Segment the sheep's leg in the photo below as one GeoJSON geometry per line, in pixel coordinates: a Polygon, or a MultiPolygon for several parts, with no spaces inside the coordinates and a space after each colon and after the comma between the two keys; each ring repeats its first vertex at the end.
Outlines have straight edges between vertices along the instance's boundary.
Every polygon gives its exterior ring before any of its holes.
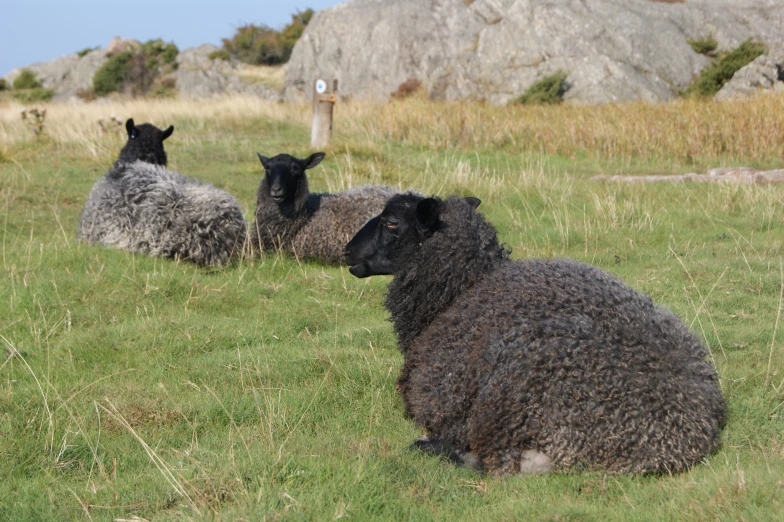
{"type": "Polygon", "coordinates": [[[426,437],[422,437],[414,442],[408,449],[418,450],[432,456],[446,457],[451,462],[459,466],[466,466],[478,472],[484,471],[481,463],[475,455],[469,452],[462,451],[451,444],[445,441],[430,439],[426,437]]]}

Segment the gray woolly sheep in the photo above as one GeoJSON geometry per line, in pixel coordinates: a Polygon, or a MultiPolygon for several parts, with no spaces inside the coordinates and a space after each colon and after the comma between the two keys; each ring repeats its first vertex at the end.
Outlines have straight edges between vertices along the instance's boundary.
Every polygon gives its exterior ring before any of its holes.
{"type": "Polygon", "coordinates": [[[585,468],[627,473],[673,473],[683,471],[704,458],[716,447],[725,418],[724,402],[712,364],[706,360],[707,350],[677,317],[609,274],[587,264],[565,259],[510,261],[507,250],[498,243],[495,229],[474,210],[480,201],[475,198],[434,199],[409,194],[392,197],[380,215],[368,222],[347,245],[346,254],[351,273],[358,277],[393,274],[386,300],[405,361],[397,384],[408,414],[429,432],[429,438],[415,442],[413,447],[495,473],[538,472],[585,468]]]}
{"type": "Polygon", "coordinates": [[[355,232],[371,218],[382,210],[387,199],[397,192],[385,186],[364,185],[337,194],[321,193],[310,193],[305,171],[318,165],[326,154],[318,151],[305,159],[299,159],[287,154],[280,154],[270,159],[258,154],[266,173],[260,183],[257,195],[255,222],[250,231],[250,241],[254,250],[281,250],[299,257],[318,260],[331,264],[342,264],[345,245],[355,232]]]}
{"type": "Polygon", "coordinates": [[[183,176],[165,168],[166,158],[162,143],[171,133],[173,126],[163,132],[148,123],[135,127],[132,120],[128,120],[129,140],[112,169],[97,181],[91,191],[77,228],[77,239],[84,241],[145,254],[187,260],[203,266],[225,264],[235,255],[240,254],[246,234],[246,226],[239,205],[233,196],[212,186],[183,176]]]}

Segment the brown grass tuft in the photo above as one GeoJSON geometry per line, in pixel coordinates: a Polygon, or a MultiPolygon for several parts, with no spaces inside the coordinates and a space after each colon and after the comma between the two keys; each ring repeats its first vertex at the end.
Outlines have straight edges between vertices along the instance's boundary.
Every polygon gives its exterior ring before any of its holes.
{"type": "Polygon", "coordinates": [[[419,91],[422,86],[422,82],[419,79],[410,78],[400,84],[395,91],[390,94],[391,97],[395,99],[400,99],[409,97],[413,95],[419,91]]]}

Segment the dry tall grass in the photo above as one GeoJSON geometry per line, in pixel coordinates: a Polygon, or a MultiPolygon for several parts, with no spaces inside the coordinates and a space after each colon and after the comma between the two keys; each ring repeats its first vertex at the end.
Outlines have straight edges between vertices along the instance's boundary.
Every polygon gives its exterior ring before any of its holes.
{"type": "MultiPolygon", "coordinates": [[[[651,104],[643,102],[595,106],[574,105],[497,107],[479,103],[435,102],[417,96],[385,103],[346,102],[336,106],[335,129],[338,134],[370,140],[390,140],[427,148],[477,150],[499,149],[561,155],[567,157],[586,156],[609,160],[627,160],[631,158],[665,159],[686,162],[700,158],[715,158],[723,163],[736,161],[761,162],[784,155],[784,95],[767,95],[731,102],[680,100],[669,103],[651,104]]],[[[113,114],[123,118],[131,115],[138,121],[168,122],[178,120],[196,128],[204,128],[217,121],[228,123],[260,118],[309,125],[310,105],[281,104],[248,97],[233,96],[209,100],[137,100],[102,102],[83,105],[47,105],[47,134],[58,143],[101,143],[103,133],[96,122],[113,114]]],[[[35,139],[18,116],[23,106],[14,102],[0,103],[0,142],[4,145],[35,139]]]]}
{"type": "Polygon", "coordinates": [[[379,105],[353,104],[339,108],[340,126],[371,138],[383,138],[431,148],[459,147],[468,149],[511,148],[572,157],[581,154],[614,160],[632,157],[675,158],[682,160],[705,157],[757,161],[784,154],[784,95],[769,95],[731,102],[680,100],[669,103],[653,104],[642,102],[595,106],[569,104],[554,106],[518,106],[498,107],[477,103],[435,103],[419,98],[379,105]]]}
{"type": "MultiPolygon", "coordinates": [[[[45,104],[47,110],[46,123],[46,135],[56,143],[82,145],[92,152],[109,145],[114,149],[119,142],[125,139],[124,126],[118,126],[118,133],[105,132],[98,123],[101,118],[105,121],[114,116],[123,121],[130,116],[138,122],[152,122],[161,125],[177,121],[193,130],[205,129],[215,122],[227,124],[247,122],[254,118],[261,118],[307,124],[309,107],[276,103],[249,96],[232,96],[207,100],[185,99],[143,99],[109,100],[86,104],[45,104]]],[[[0,147],[32,141],[36,139],[20,116],[24,106],[13,100],[0,107],[0,147]]]]}
{"type": "Polygon", "coordinates": [[[244,64],[242,69],[238,70],[237,74],[240,78],[249,83],[258,83],[272,88],[278,90],[282,89],[285,77],[286,65],[269,66],[263,65],[252,65],[244,64]]]}

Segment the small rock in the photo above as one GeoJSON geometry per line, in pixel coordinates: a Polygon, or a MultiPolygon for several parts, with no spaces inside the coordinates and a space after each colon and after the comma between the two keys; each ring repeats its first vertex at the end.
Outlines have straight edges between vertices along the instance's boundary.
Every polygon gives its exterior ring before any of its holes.
{"type": "Polygon", "coordinates": [[[715,96],[715,100],[730,100],[736,98],[748,97],[759,92],[784,92],[784,39],[775,43],[762,55],[744,67],[737,71],[715,96]]]}

